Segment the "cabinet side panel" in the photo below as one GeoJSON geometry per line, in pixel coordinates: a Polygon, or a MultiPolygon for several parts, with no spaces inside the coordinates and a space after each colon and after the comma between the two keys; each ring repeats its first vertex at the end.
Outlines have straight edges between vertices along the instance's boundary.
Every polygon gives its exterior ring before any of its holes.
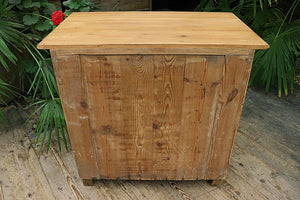
{"type": "Polygon", "coordinates": [[[243,105],[250,75],[253,57],[253,51],[251,51],[249,56],[225,56],[225,66],[223,74],[223,79],[220,91],[220,95],[218,100],[218,104],[213,133],[208,160],[207,162],[206,179],[224,179],[226,175],[234,142],[238,127],[243,105]]]}
{"type": "Polygon", "coordinates": [[[224,65],[224,56],[187,56],[184,77],[183,103],[182,112],[182,120],[180,138],[179,156],[177,174],[177,179],[203,179],[205,176],[206,163],[213,125],[213,121],[215,117],[219,93],[224,65]]]}
{"type": "Polygon", "coordinates": [[[51,50],[51,55],[53,63],[56,78],[61,99],[61,101],[65,117],[76,162],[79,174],[82,179],[89,179],[93,178],[95,179],[99,178],[98,171],[92,138],[90,132],[86,98],[84,94],[84,89],[83,76],[82,70],[80,64],[80,57],[77,55],[64,56],[60,56],[56,57],[56,52],[51,50]]]}

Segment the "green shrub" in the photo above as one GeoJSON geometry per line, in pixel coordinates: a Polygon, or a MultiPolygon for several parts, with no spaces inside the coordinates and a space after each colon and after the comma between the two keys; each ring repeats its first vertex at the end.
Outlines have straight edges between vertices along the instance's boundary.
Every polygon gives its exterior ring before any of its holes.
{"type": "MultiPolygon", "coordinates": [[[[30,117],[37,113],[39,114],[36,126],[36,137],[35,139],[36,145],[40,137],[42,141],[40,149],[42,150],[47,137],[47,151],[48,153],[50,143],[52,136],[52,130],[55,130],[56,135],[59,148],[61,151],[61,138],[67,150],[68,148],[67,143],[68,133],[60,99],[52,63],[49,52],[45,50],[41,51],[36,48],[37,43],[42,39],[55,27],[51,21],[51,15],[56,9],[55,5],[50,3],[46,0],[9,0],[2,7],[4,8],[8,8],[13,12],[11,18],[7,18],[5,22],[12,21],[18,22],[19,27],[14,28],[22,28],[22,34],[26,36],[27,41],[31,41],[26,45],[20,44],[26,51],[23,59],[18,60],[7,52],[8,57],[14,64],[18,65],[19,69],[20,82],[22,83],[22,89],[27,90],[27,94],[33,99],[33,105],[38,107],[30,117]],[[26,88],[26,82],[29,82],[30,87],[26,88]]],[[[70,0],[65,2],[65,5],[69,8],[68,12],[78,11],[82,12],[89,11],[94,8],[94,5],[87,0],[70,0]]],[[[0,113],[0,118],[3,118],[3,113],[0,113]]],[[[14,40],[11,44],[17,45],[14,40]]],[[[1,89],[1,81],[0,83],[0,91],[1,89]]]]}
{"type": "Polygon", "coordinates": [[[67,0],[66,2],[65,0],[63,4],[70,10],[67,11],[72,12],[88,12],[95,8],[95,5],[88,0],[67,0]]]}
{"type": "Polygon", "coordinates": [[[52,27],[50,21],[51,16],[52,12],[56,10],[56,8],[54,4],[50,3],[46,0],[10,0],[10,5],[13,6],[13,10],[15,11],[15,18],[26,27],[25,33],[26,33],[28,37],[37,42],[39,41],[52,30],[52,27]]]}
{"type": "MultiPolygon", "coordinates": [[[[27,93],[34,103],[32,105],[39,106],[32,115],[39,112],[39,117],[37,121],[36,136],[36,143],[41,135],[43,135],[41,149],[42,150],[47,134],[48,136],[47,151],[48,151],[51,139],[52,130],[55,130],[59,147],[61,149],[60,139],[62,139],[67,150],[67,141],[68,135],[64,116],[60,100],[49,51],[40,51],[36,49],[36,44],[52,30],[51,19],[51,13],[55,10],[55,6],[46,0],[40,0],[36,1],[28,0],[8,0],[0,2],[0,64],[8,70],[11,64],[19,66],[19,71],[20,79],[22,83],[23,89],[28,91],[27,93]],[[29,81],[30,88],[25,88],[24,82],[29,81]]],[[[0,94],[7,96],[7,94],[12,92],[9,88],[7,84],[0,80],[0,94]]],[[[0,109],[0,118],[5,122],[4,115],[0,109]]]]}
{"type": "MultiPolygon", "coordinates": [[[[20,58],[20,54],[24,52],[25,48],[29,42],[28,37],[21,31],[25,28],[23,25],[10,20],[14,16],[14,12],[12,10],[12,6],[10,6],[8,0],[0,2],[0,62],[1,66],[5,68],[8,72],[9,68],[9,65],[13,64],[17,64],[17,63],[20,58]]],[[[0,102],[6,106],[5,100],[4,102],[1,96],[5,97],[9,97],[13,92],[9,87],[9,85],[0,79],[0,102]]],[[[0,120],[6,124],[6,121],[3,113],[0,108],[0,120]]]]}

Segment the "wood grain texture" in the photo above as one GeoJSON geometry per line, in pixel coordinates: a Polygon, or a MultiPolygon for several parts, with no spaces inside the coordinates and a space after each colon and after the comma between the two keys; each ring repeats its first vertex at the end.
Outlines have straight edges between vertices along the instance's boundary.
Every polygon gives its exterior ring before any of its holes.
{"type": "Polygon", "coordinates": [[[243,105],[254,53],[254,49],[265,49],[269,46],[232,13],[168,12],[107,12],[103,13],[73,13],[37,46],[43,49],[52,49],[52,56],[63,107],[80,176],[84,179],[128,179],[157,180],[170,179],[178,180],[185,179],[210,179],[220,180],[225,179],[243,105]]]}
{"type": "Polygon", "coordinates": [[[64,113],[68,112],[66,117],[70,131],[72,144],[77,143],[80,147],[74,146],[74,152],[81,156],[77,163],[90,166],[90,172],[79,166],[80,176],[85,179],[102,179],[165,180],[224,179],[226,174],[244,100],[253,57],[253,51],[249,51],[247,56],[235,56],[173,55],[75,55],[52,57],[56,63],[55,71],[58,76],[58,81],[63,100],[64,113]],[[78,132],[87,131],[86,135],[78,132]],[[63,80],[61,74],[66,74],[63,80]],[[59,61],[60,67],[56,67],[59,61]],[[80,134],[79,138],[74,136],[80,134]]]}
{"type": "Polygon", "coordinates": [[[126,142],[128,142],[125,147],[126,151],[128,178],[133,179],[151,179],[153,174],[152,163],[152,151],[153,145],[152,141],[153,137],[152,124],[153,97],[152,93],[153,89],[153,56],[133,56],[129,55],[127,56],[121,56],[122,70],[122,89],[123,107],[122,105],[125,127],[124,127],[126,142]]]}
{"type": "Polygon", "coordinates": [[[207,162],[206,179],[224,179],[226,175],[234,142],[239,123],[247,88],[251,69],[253,56],[254,52],[252,52],[252,56],[225,56],[225,65],[223,73],[223,79],[220,92],[214,125],[208,159],[207,162]]]}
{"type": "Polygon", "coordinates": [[[155,175],[154,179],[176,179],[177,169],[177,164],[180,140],[180,134],[182,111],[183,85],[184,71],[186,61],[184,56],[162,55],[154,55],[154,77],[153,90],[154,102],[153,117],[152,121],[153,125],[153,135],[154,133],[153,142],[153,171],[155,175]]]}
{"type": "MultiPolygon", "coordinates": [[[[17,199],[35,199],[56,200],[47,181],[47,177],[43,174],[43,170],[40,165],[38,158],[28,138],[29,137],[24,137],[24,127],[14,127],[13,125],[14,129],[6,134],[0,134],[0,199],[4,200],[17,199]]],[[[26,119],[29,115],[24,118],[24,114],[21,118],[26,119]]],[[[15,118],[20,118],[17,116],[11,116],[15,118]]],[[[22,123],[24,124],[25,119],[22,123]]]]}
{"type": "MultiPolygon", "coordinates": [[[[101,179],[140,179],[147,180],[156,179],[160,180],[167,179],[179,180],[184,179],[213,179],[206,175],[208,154],[210,149],[211,139],[217,110],[219,89],[221,84],[225,63],[224,56],[142,55],[114,55],[108,56],[80,55],[81,69],[84,82],[84,95],[86,99],[86,112],[89,122],[82,126],[88,126],[95,147],[98,172],[101,179]]],[[[217,172],[228,168],[228,163],[220,167],[217,172]]]]}
{"type": "Polygon", "coordinates": [[[179,158],[177,163],[178,167],[177,175],[177,179],[190,179],[192,180],[205,178],[206,165],[212,130],[213,130],[214,120],[216,112],[219,90],[222,80],[222,74],[224,67],[224,56],[187,56],[184,77],[183,101],[182,110],[180,142],[179,158]]]}
{"type": "MultiPolygon", "coordinates": [[[[188,12],[89,12],[83,12],[81,13],[73,13],[42,41],[39,43],[38,48],[43,49],[85,49],[102,48],[100,49],[111,48],[117,49],[124,48],[148,48],[169,47],[170,45],[177,48],[190,48],[194,47],[203,48],[247,49],[267,49],[269,45],[265,42],[232,13],[188,12]]],[[[124,50],[123,54],[126,54],[126,50],[124,50]]]]}
{"type": "Polygon", "coordinates": [[[100,178],[98,175],[98,169],[96,160],[96,156],[94,147],[89,126],[89,122],[88,115],[87,111],[88,107],[87,101],[84,90],[84,83],[82,69],[80,63],[80,58],[78,55],[68,56],[64,56],[56,57],[55,51],[51,51],[52,60],[62,104],[63,109],[66,120],[67,125],[72,146],[75,156],[76,162],[80,176],[83,178],[100,178]]]}
{"type": "Polygon", "coordinates": [[[126,170],[124,169],[126,161],[126,151],[122,151],[124,144],[122,144],[123,140],[125,137],[123,129],[124,129],[124,122],[122,112],[121,74],[120,61],[120,56],[113,57],[109,56],[81,56],[81,63],[83,71],[83,75],[85,78],[85,96],[87,96],[89,108],[88,113],[92,136],[95,144],[97,156],[97,160],[99,167],[100,178],[114,178],[126,176],[126,170]]]}
{"type": "Polygon", "coordinates": [[[162,55],[168,54],[177,55],[186,55],[184,54],[191,55],[249,55],[249,50],[245,49],[219,49],[209,48],[211,49],[204,48],[200,48],[195,45],[188,48],[183,48],[176,46],[168,45],[166,48],[162,45],[158,47],[152,48],[141,46],[136,46],[132,45],[129,47],[121,47],[117,48],[111,47],[103,47],[95,49],[96,48],[90,49],[78,49],[56,50],[57,56],[61,56],[76,55],[80,54],[81,55],[118,55],[122,54],[145,55],[149,54],[162,55]]]}
{"type": "Polygon", "coordinates": [[[68,169],[62,159],[58,152],[52,147],[50,147],[51,153],[52,153],[54,158],[60,169],[61,170],[64,177],[64,181],[65,179],[70,190],[73,194],[75,198],[76,199],[80,200],[84,200],[86,199],[85,195],[81,192],[79,188],[71,176],[71,175],[68,169]]]}

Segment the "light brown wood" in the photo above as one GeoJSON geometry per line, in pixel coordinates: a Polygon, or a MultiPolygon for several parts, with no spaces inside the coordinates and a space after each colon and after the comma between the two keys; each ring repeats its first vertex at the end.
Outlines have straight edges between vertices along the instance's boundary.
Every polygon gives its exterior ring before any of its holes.
{"type": "Polygon", "coordinates": [[[153,90],[153,96],[154,100],[153,103],[154,107],[152,112],[153,114],[152,120],[153,126],[153,143],[152,147],[153,161],[153,167],[154,179],[170,179],[168,180],[176,179],[177,169],[178,151],[179,153],[181,119],[182,113],[183,84],[184,76],[184,68],[186,61],[184,56],[162,55],[154,55],[153,90]]]}
{"type": "Polygon", "coordinates": [[[214,180],[210,181],[210,183],[213,187],[214,186],[220,187],[221,186],[224,180],[214,180]]]}
{"type": "Polygon", "coordinates": [[[81,56],[81,62],[83,71],[82,73],[85,78],[85,95],[88,100],[88,109],[91,131],[95,145],[100,178],[117,178],[123,170],[125,161],[126,161],[125,151],[120,151],[122,139],[124,138],[123,132],[124,124],[122,116],[121,81],[121,76],[120,59],[114,59],[114,57],[108,56],[81,56]],[[123,161],[119,160],[123,158],[123,161]]]}
{"type": "Polygon", "coordinates": [[[244,101],[255,48],[265,48],[269,46],[235,16],[230,13],[145,12],[108,12],[106,13],[74,13],[40,43],[38,48],[50,48],[59,90],[80,177],[86,179],[173,180],[194,180],[198,179],[215,180],[225,179],[244,101]]]}
{"type": "Polygon", "coordinates": [[[99,178],[98,168],[97,166],[95,149],[91,134],[87,110],[88,109],[88,105],[84,90],[84,83],[82,71],[80,63],[80,58],[78,55],[68,56],[64,56],[56,57],[55,51],[51,51],[51,55],[52,59],[59,91],[69,133],[76,160],[79,173],[82,178],[99,178]]]}
{"type": "Polygon", "coordinates": [[[224,179],[227,172],[227,166],[229,165],[230,157],[238,127],[248,83],[250,75],[254,51],[251,56],[225,56],[225,66],[223,70],[223,78],[217,108],[211,140],[208,158],[207,157],[206,179],[224,179]]]}
{"type": "Polygon", "coordinates": [[[56,50],[56,52],[57,56],[78,55],[78,54],[83,55],[111,55],[118,54],[116,55],[125,54],[132,54],[136,55],[136,54],[140,55],[140,54],[144,55],[151,54],[159,55],[172,54],[180,55],[184,54],[193,55],[249,55],[249,50],[245,49],[216,49],[210,48],[212,49],[204,48],[197,48],[197,46],[196,45],[192,47],[188,48],[179,48],[175,46],[169,45],[165,48],[162,44],[160,47],[152,48],[141,47],[132,45],[129,47],[122,47],[116,48],[110,47],[106,47],[95,49],[80,49],[60,50],[56,50]]]}
{"type": "Polygon", "coordinates": [[[153,148],[152,114],[153,106],[153,97],[152,93],[153,89],[153,56],[135,56],[130,55],[121,57],[122,69],[121,68],[122,76],[122,98],[124,98],[122,110],[124,118],[125,127],[124,128],[124,132],[127,144],[123,148],[128,148],[126,152],[128,176],[131,179],[152,179],[153,172],[152,159],[152,152],[148,150],[153,148]]]}
{"type": "MultiPolygon", "coordinates": [[[[1,132],[6,134],[0,134],[0,194],[0,199],[4,200],[15,199],[38,199],[53,200],[55,199],[50,187],[47,181],[47,177],[43,174],[43,170],[39,163],[38,158],[28,138],[24,136],[24,128],[19,126],[20,127],[15,127],[13,131],[1,132]]],[[[19,117],[14,116],[17,122],[19,117]]],[[[24,114],[23,112],[18,114],[24,114]]],[[[21,118],[25,117],[23,115],[21,118]]],[[[28,117],[29,115],[25,116],[28,117]]]]}
{"type": "Polygon", "coordinates": [[[263,49],[268,48],[268,44],[261,39],[257,35],[232,13],[190,12],[93,12],[91,13],[83,12],[81,13],[73,13],[42,41],[39,43],[38,48],[43,49],[74,49],[113,48],[117,49],[122,48],[154,48],[171,46],[181,49],[197,47],[198,48],[252,49],[263,49]]]}
{"type": "MultiPolygon", "coordinates": [[[[163,180],[164,179],[189,180],[205,178],[206,164],[217,105],[218,94],[221,83],[224,66],[224,56],[186,56],[164,55],[155,56],[149,55],[138,56],[134,55],[94,56],[81,55],[80,59],[82,72],[84,79],[85,94],[87,101],[87,110],[90,130],[96,151],[98,177],[105,179],[142,179],[146,180],[155,179],[163,180]]],[[[79,139],[73,137],[70,141],[79,139]]],[[[79,149],[78,154],[82,154],[79,149]]]]}
{"type": "Polygon", "coordinates": [[[197,179],[201,179],[205,178],[206,162],[210,143],[211,133],[212,132],[220,86],[222,79],[224,64],[224,56],[187,56],[186,60],[184,76],[183,101],[182,109],[180,143],[178,152],[179,156],[177,164],[177,179],[191,179],[189,180],[197,179]]]}
{"type": "Polygon", "coordinates": [[[83,185],[86,186],[93,186],[94,184],[94,183],[92,179],[82,179],[83,185]]]}
{"type": "Polygon", "coordinates": [[[62,102],[68,125],[72,144],[78,144],[74,149],[80,176],[85,179],[102,179],[165,180],[225,179],[226,174],[245,95],[253,57],[253,50],[246,56],[152,55],[74,55],[55,57],[55,52],[52,51],[60,91],[62,95],[62,102]],[[67,74],[62,80],[62,74],[67,74]],[[79,133],[85,131],[85,135],[79,133]],[[70,110],[76,108],[80,110],[70,110]]]}
{"type": "MultiPolygon", "coordinates": [[[[53,156],[60,168],[69,188],[73,194],[76,198],[77,199],[86,199],[85,195],[82,193],[80,191],[74,180],[72,178],[70,173],[68,169],[65,165],[57,151],[51,147],[50,146],[51,152],[53,155],[53,156]]],[[[92,184],[92,179],[83,179],[83,184],[87,183],[90,187],[92,184]]]]}

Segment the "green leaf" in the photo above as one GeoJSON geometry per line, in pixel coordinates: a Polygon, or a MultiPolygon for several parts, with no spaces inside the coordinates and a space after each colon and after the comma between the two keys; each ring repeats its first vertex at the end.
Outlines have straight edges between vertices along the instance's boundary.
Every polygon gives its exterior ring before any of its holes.
{"type": "Polygon", "coordinates": [[[33,15],[26,15],[23,17],[23,21],[25,25],[31,25],[36,24],[39,20],[39,16],[33,15]]]}
{"type": "Polygon", "coordinates": [[[26,35],[22,32],[21,31],[24,27],[23,25],[13,22],[14,18],[15,14],[12,10],[12,9],[14,5],[8,5],[8,1],[2,1],[0,4],[0,59],[0,63],[7,71],[9,67],[9,64],[16,64],[16,62],[20,56],[26,42],[28,42],[26,35]]]}
{"type": "Polygon", "coordinates": [[[46,8],[51,12],[54,12],[56,10],[56,6],[54,4],[46,2],[47,3],[43,3],[42,6],[46,8]]]}
{"type": "Polygon", "coordinates": [[[9,3],[12,4],[17,5],[21,3],[21,0],[9,0],[9,3]]]}
{"type": "Polygon", "coordinates": [[[63,1],[63,5],[69,7],[69,5],[71,1],[72,0],[66,0],[68,1],[63,1]]]}
{"type": "Polygon", "coordinates": [[[51,139],[52,141],[52,132],[53,128],[54,128],[58,142],[59,148],[61,151],[61,145],[60,140],[62,139],[66,149],[68,150],[67,141],[68,133],[66,128],[66,124],[62,108],[60,99],[59,98],[56,98],[52,99],[48,99],[39,101],[31,105],[42,104],[37,109],[31,116],[41,110],[41,112],[37,122],[35,141],[36,145],[39,140],[41,135],[43,135],[42,138],[40,150],[42,150],[47,138],[48,138],[47,147],[47,151],[49,150],[51,139]]]}
{"type": "Polygon", "coordinates": [[[32,0],[24,0],[23,3],[24,8],[29,8],[36,7],[40,8],[41,4],[40,6],[40,2],[32,2],[32,0]]]}
{"type": "Polygon", "coordinates": [[[90,7],[88,6],[83,7],[79,8],[79,11],[82,12],[89,12],[90,11],[90,7]]]}
{"type": "Polygon", "coordinates": [[[26,35],[29,40],[32,40],[39,41],[41,38],[39,35],[31,33],[27,33],[26,35]]]}
{"type": "Polygon", "coordinates": [[[43,22],[39,22],[35,25],[35,29],[40,30],[38,31],[43,31],[50,30],[52,28],[49,22],[51,21],[49,20],[47,20],[43,22]]]}
{"type": "Polygon", "coordinates": [[[293,94],[293,89],[295,70],[294,71],[295,61],[297,56],[300,52],[299,51],[300,41],[299,37],[300,31],[300,27],[296,19],[295,23],[290,24],[274,23],[269,26],[265,31],[263,37],[270,46],[268,50],[258,50],[255,55],[254,60],[254,67],[250,82],[250,85],[254,83],[256,85],[265,85],[266,90],[267,94],[270,86],[275,86],[277,83],[278,92],[278,96],[281,97],[282,89],[284,90],[284,94],[288,95],[289,90],[293,94]],[[278,29],[279,33],[277,35],[278,29]]]}
{"type": "MultiPolygon", "coordinates": [[[[0,35],[0,51],[11,63],[15,64],[17,59],[16,55],[10,50],[5,41],[0,35]]],[[[8,66],[6,62],[2,57],[1,55],[0,63],[4,66],[3,67],[8,70],[8,66]]]]}
{"type": "Polygon", "coordinates": [[[69,6],[70,9],[75,10],[79,9],[80,5],[80,3],[78,3],[75,1],[70,1],[69,6]]]}

